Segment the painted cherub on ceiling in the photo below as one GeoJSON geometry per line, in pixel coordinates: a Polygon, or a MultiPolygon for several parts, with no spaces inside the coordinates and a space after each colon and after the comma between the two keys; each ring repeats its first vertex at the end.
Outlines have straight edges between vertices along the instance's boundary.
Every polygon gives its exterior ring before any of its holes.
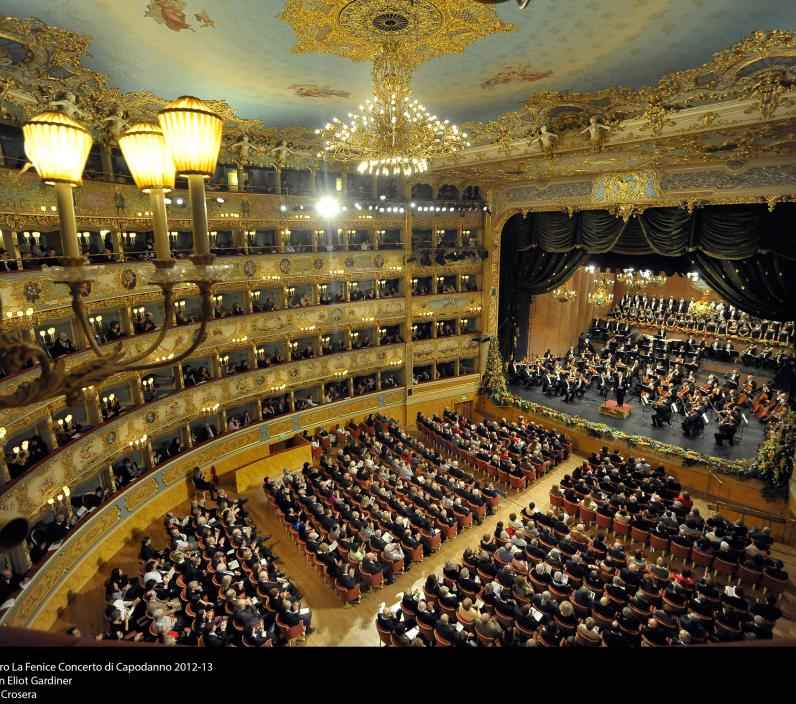
{"type": "Polygon", "coordinates": [[[144,16],[153,18],[159,24],[165,24],[170,30],[177,31],[188,29],[195,31],[191,25],[186,20],[186,14],[182,11],[186,8],[187,0],[149,0],[144,16]]]}

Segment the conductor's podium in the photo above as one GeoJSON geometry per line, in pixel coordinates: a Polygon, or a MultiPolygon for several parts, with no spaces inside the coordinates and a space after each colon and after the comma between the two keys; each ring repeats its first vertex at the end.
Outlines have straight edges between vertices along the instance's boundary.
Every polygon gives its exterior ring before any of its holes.
{"type": "Polygon", "coordinates": [[[625,419],[630,416],[632,409],[631,405],[625,402],[620,408],[615,400],[608,400],[600,405],[600,413],[606,415],[621,419],[625,419]]]}

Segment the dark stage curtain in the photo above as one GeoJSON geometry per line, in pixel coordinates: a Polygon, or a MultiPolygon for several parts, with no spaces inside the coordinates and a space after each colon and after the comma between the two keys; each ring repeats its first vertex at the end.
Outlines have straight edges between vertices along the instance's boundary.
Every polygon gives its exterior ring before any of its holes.
{"type": "Polygon", "coordinates": [[[765,204],[707,206],[689,213],[681,208],[651,208],[625,222],[604,210],[580,212],[571,217],[562,213],[532,213],[525,217],[517,215],[509,219],[503,229],[499,301],[501,350],[506,358],[510,357],[519,318],[528,314],[527,296],[521,311],[516,291],[534,295],[549,292],[563,283],[593,255],[615,254],[636,259],[649,255],[690,259],[708,284],[734,306],[755,316],[779,320],[793,320],[796,304],[796,203],[778,204],[772,213],[765,204]]]}
{"type": "Polygon", "coordinates": [[[759,254],[742,260],[729,260],[710,257],[697,251],[693,256],[695,265],[704,281],[730,303],[741,310],[762,318],[786,321],[796,318],[796,261],[787,259],[771,254],[759,254]]]}

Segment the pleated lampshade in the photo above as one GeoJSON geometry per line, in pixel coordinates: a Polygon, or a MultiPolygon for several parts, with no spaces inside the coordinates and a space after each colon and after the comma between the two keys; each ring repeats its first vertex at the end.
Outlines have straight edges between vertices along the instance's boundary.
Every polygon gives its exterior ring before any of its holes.
{"type": "Polygon", "coordinates": [[[138,188],[145,192],[155,188],[162,188],[167,191],[173,190],[175,181],[175,166],[162,131],[158,125],[152,123],[140,122],[128,129],[119,139],[119,145],[138,188]]]}
{"type": "Polygon", "coordinates": [[[49,111],[35,116],[23,126],[24,148],[26,156],[36,169],[40,177],[46,182],[65,182],[78,186],[82,181],[82,175],[93,140],[88,131],[73,119],[64,113],[49,111]]]}
{"type": "Polygon", "coordinates": [[[158,112],[158,121],[173,159],[177,174],[182,176],[193,175],[201,175],[208,178],[214,173],[220,148],[223,122],[220,116],[210,110],[206,104],[196,98],[189,96],[182,96],[169,104],[158,112]]]}

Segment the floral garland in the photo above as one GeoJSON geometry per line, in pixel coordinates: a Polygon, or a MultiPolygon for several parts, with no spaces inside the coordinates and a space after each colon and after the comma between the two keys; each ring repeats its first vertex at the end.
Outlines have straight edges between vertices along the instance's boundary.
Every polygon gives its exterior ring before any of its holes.
{"type": "MultiPolygon", "coordinates": [[[[625,433],[610,426],[565,413],[541,404],[519,398],[508,390],[503,372],[503,367],[497,344],[493,341],[490,345],[486,366],[481,380],[481,391],[490,398],[497,406],[513,406],[561,422],[569,427],[574,427],[584,430],[594,437],[626,442],[631,447],[647,448],[665,455],[679,458],[684,466],[703,464],[723,473],[745,479],[750,478],[765,478],[764,471],[750,460],[729,461],[659,441],[642,435],[625,433]]],[[[791,443],[796,435],[796,428],[792,428],[791,443]]],[[[793,449],[791,444],[791,470],[793,449]]]]}
{"type": "Polygon", "coordinates": [[[767,432],[763,441],[752,464],[752,468],[767,482],[768,486],[763,495],[770,499],[783,498],[788,494],[789,483],[794,467],[794,452],[796,452],[796,412],[789,410],[783,419],[767,432]]]}

